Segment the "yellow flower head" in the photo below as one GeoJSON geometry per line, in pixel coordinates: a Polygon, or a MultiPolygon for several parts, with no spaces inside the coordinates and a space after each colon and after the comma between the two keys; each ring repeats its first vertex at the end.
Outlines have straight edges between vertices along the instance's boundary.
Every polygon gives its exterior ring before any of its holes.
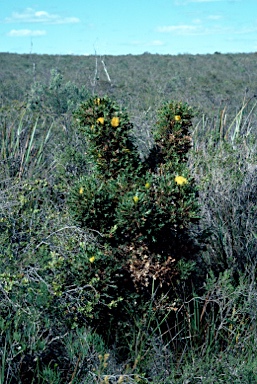
{"type": "Polygon", "coordinates": [[[138,203],[139,199],[139,197],[135,195],[133,198],[134,202],[137,203],[138,203]]]}
{"type": "Polygon", "coordinates": [[[179,115],[175,115],[174,117],[175,121],[180,121],[181,120],[181,116],[179,115]]]}
{"type": "Polygon", "coordinates": [[[185,177],[181,176],[176,176],[175,178],[175,182],[179,185],[181,186],[187,184],[188,182],[188,181],[185,177]]]}
{"type": "Polygon", "coordinates": [[[82,187],[80,187],[79,192],[80,195],[82,195],[84,191],[84,188],[82,187]]]}
{"type": "Polygon", "coordinates": [[[108,359],[110,355],[111,354],[107,353],[105,354],[104,355],[104,361],[105,363],[108,359]]]}
{"type": "Polygon", "coordinates": [[[118,127],[120,122],[119,117],[113,117],[111,120],[111,126],[115,128],[118,127]]]}
{"type": "Polygon", "coordinates": [[[103,125],[104,123],[104,117],[99,117],[97,120],[97,122],[103,125]]]}
{"type": "Polygon", "coordinates": [[[150,183],[148,181],[145,185],[145,188],[148,189],[151,187],[150,183]]]}
{"type": "Polygon", "coordinates": [[[93,263],[95,260],[95,256],[93,256],[89,258],[90,263],[93,263]]]}
{"type": "Polygon", "coordinates": [[[96,98],[94,101],[94,102],[96,105],[100,105],[100,98],[96,98]]]}

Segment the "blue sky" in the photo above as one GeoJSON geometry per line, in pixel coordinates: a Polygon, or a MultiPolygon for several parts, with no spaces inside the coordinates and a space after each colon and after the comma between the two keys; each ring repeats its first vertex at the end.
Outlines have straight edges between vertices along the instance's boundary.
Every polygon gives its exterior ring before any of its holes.
{"type": "Polygon", "coordinates": [[[59,0],[0,0],[0,52],[51,54],[68,54],[89,55],[94,54],[107,55],[141,54],[145,52],[174,55],[187,53],[196,54],[202,54],[218,52],[225,53],[253,52],[257,51],[257,0],[85,0],[81,1],[59,0]]]}

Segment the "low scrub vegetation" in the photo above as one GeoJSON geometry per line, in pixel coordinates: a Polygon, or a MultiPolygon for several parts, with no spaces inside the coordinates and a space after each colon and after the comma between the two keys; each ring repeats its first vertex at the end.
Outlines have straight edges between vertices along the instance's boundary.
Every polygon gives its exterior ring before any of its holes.
{"type": "Polygon", "coordinates": [[[257,321],[256,256],[257,246],[256,193],[257,179],[256,156],[256,97],[246,93],[234,115],[228,115],[224,106],[213,116],[178,98],[158,100],[149,111],[139,110],[138,115],[104,89],[80,87],[70,80],[66,81],[58,71],[53,70],[47,84],[36,80],[22,100],[5,98],[0,109],[0,338],[0,384],[57,383],[168,383],[255,383],[257,375],[257,321]]]}

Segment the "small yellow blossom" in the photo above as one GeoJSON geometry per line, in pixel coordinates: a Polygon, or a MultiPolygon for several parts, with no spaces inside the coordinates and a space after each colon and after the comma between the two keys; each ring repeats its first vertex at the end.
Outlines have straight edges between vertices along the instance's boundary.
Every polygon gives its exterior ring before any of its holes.
{"type": "Polygon", "coordinates": [[[79,192],[80,195],[82,195],[84,191],[84,188],[82,187],[80,187],[79,192]]]}
{"type": "Polygon", "coordinates": [[[134,202],[137,203],[138,203],[139,199],[139,197],[135,195],[133,198],[134,202]]]}
{"type": "Polygon", "coordinates": [[[181,120],[181,116],[179,115],[175,115],[174,119],[176,120],[174,121],[180,121],[181,120]]]}
{"type": "Polygon", "coordinates": [[[103,125],[104,123],[104,117],[100,117],[97,119],[97,123],[98,122],[103,125]]]}
{"type": "Polygon", "coordinates": [[[151,187],[150,183],[148,181],[145,185],[145,188],[148,189],[151,187]]]}
{"type": "Polygon", "coordinates": [[[115,128],[118,127],[120,122],[119,117],[113,117],[111,120],[111,126],[115,128]]]}
{"type": "Polygon", "coordinates": [[[110,355],[111,354],[107,353],[105,354],[104,355],[104,361],[105,363],[108,359],[110,355]]]}
{"type": "Polygon", "coordinates": [[[178,185],[182,185],[180,186],[187,184],[188,182],[188,181],[185,177],[181,176],[177,176],[175,177],[175,181],[178,185]]]}
{"type": "Polygon", "coordinates": [[[93,263],[95,260],[95,256],[93,256],[89,258],[90,263],[93,263]]]}
{"type": "Polygon", "coordinates": [[[94,102],[96,105],[100,105],[100,98],[96,98],[94,101],[94,102]]]}

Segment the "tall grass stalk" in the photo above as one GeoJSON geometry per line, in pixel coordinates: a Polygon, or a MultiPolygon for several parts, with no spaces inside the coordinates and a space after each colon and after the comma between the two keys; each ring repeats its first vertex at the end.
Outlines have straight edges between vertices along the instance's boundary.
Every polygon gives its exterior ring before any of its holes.
{"type": "Polygon", "coordinates": [[[248,99],[244,98],[241,107],[234,117],[229,114],[226,106],[221,110],[219,118],[213,119],[203,114],[199,121],[195,121],[195,126],[193,132],[194,145],[195,149],[206,149],[211,146],[217,147],[225,143],[229,143],[235,148],[238,139],[248,138],[252,131],[253,126],[256,122],[257,117],[255,113],[257,104],[257,100],[251,105],[256,96],[254,96],[248,99]]]}
{"type": "Polygon", "coordinates": [[[230,134],[230,139],[233,146],[235,145],[237,138],[244,136],[248,136],[251,130],[250,127],[251,119],[251,115],[252,117],[255,107],[256,109],[257,102],[255,102],[248,113],[247,113],[245,117],[243,114],[245,111],[250,102],[252,101],[255,96],[253,96],[247,100],[244,98],[242,107],[241,108],[237,113],[236,115],[229,126],[226,130],[225,137],[226,140],[228,140],[230,134]]]}
{"type": "Polygon", "coordinates": [[[53,122],[43,135],[42,133],[47,120],[41,121],[39,117],[34,117],[25,110],[10,124],[11,117],[12,119],[11,112],[7,117],[2,125],[0,132],[1,138],[0,157],[0,161],[3,165],[2,169],[4,174],[1,176],[6,178],[16,176],[20,180],[28,173],[33,173],[36,169],[42,165],[45,146],[49,139],[53,125],[53,122]],[[40,137],[35,137],[37,132],[40,137]]]}

